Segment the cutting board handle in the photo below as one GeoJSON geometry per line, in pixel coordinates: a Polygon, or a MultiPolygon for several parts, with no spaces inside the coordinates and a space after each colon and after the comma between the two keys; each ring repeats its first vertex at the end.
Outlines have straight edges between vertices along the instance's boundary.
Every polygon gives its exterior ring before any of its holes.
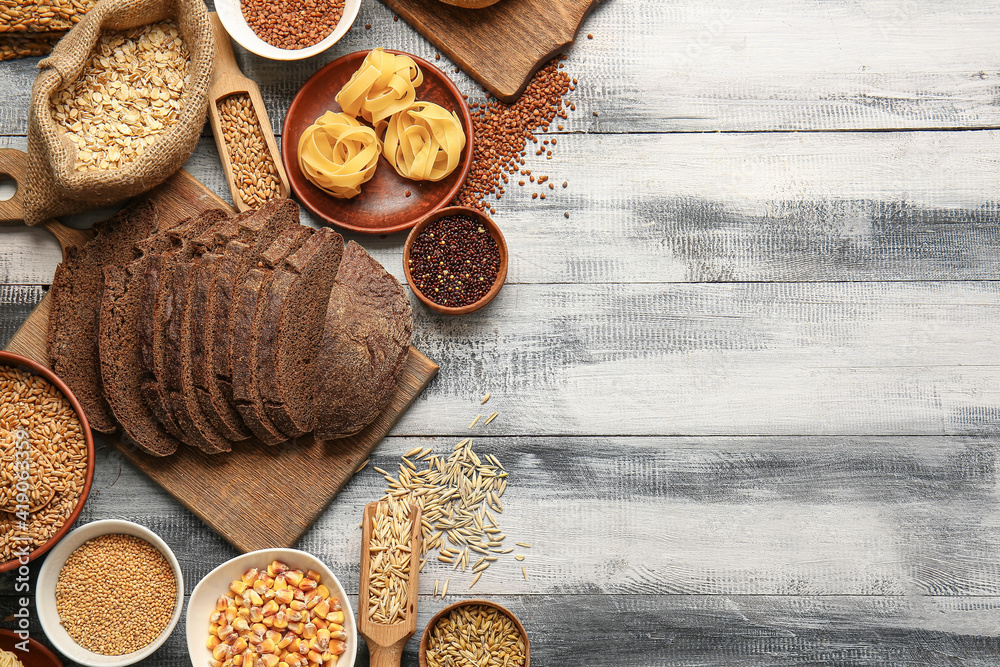
{"type": "MultiPolygon", "coordinates": [[[[24,185],[27,181],[27,155],[24,151],[8,148],[0,148],[0,177],[7,176],[14,180],[16,184],[16,191],[11,198],[5,201],[0,201],[0,226],[12,226],[24,224],[24,218],[23,197],[24,185]]],[[[63,225],[55,220],[49,220],[38,225],[48,231],[55,236],[64,252],[68,246],[79,246],[85,243],[93,236],[89,230],[74,229],[63,225]]]]}
{"type": "Polygon", "coordinates": [[[0,148],[0,177],[10,177],[16,183],[16,191],[10,199],[0,202],[0,225],[16,225],[23,224],[23,185],[27,180],[27,154],[21,150],[9,148],[0,148]]]}

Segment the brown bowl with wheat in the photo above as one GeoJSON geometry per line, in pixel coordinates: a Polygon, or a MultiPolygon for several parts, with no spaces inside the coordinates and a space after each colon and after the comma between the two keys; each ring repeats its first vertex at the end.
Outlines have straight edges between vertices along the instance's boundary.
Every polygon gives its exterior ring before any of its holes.
{"type": "Polygon", "coordinates": [[[94,442],[85,413],[69,387],[48,368],[24,356],[0,351],[0,476],[11,482],[0,485],[0,573],[18,568],[38,559],[64,537],[78,517],[90,491],[94,473],[94,442]]]}
{"type": "Polygon", "coordinates": [[[500,291],[506,279],[508,264],[508,252],[505,240],[498,226],[486,215],[471,207],[453,206],[435,211],[418,222],[411,231],[404,246],[403,267],[407,282],[419,300],[433,311],[448,315],[461,315],[475,312],[490,303],[500,291]]]}
{"type": "Polygon", "coordinates": [[[420,667],[443,667],[456,664],[483,664],[492,656],[503,655],[507,658],[503,664],[512,667],[530,667],[530,646],[527,632],[522,624],[512,612],[501,605],[485,599],[468,599],[449,605],[434,615],[425,628],[420,641],[418,658],[420,667]]]}

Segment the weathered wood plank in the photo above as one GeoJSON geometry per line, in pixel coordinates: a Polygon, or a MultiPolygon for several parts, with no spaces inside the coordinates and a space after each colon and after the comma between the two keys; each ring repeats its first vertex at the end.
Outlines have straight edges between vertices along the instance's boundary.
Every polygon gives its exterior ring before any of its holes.
{"type": "MultiPolygon", "coordinates": [[[[527,166],[537,175],[549,175],[556,188],[509,185],[494,217],[505,233],[512,257],[508,280],[512,283],[563,283],[751,281],[949,280],[994,279],[1000,271],[1000,131],[917,133],[710,134],[615,137],[612,151],[605,136],[573,135],[562,138],[553,161],[530,155],[527,166]],[[548,195],[544,201],[530,197],[540,192],[548,195]]],[[[43,232],[22,228],[0,229],[0,282],[40,285],[49,281],[59,259],[57,245],[43,232]]],[[[186,168],[222,197],[229,198],[213,141],[203,139],[186,168]]],[[[386,237],[349,235],[370,250],[396,277],[402,279],[401,254],[405,233],[386,237]]],[[[0,139],[0,145],[24,149],[23,138],[0,139]]],[[[304,211],[302,220],[315,226],[318,222],[304,211]]]]}
{"type": "MultiPolygon", "coordinates": [[[[477,437],[476,451],[495,454],[511,473],[500,522],[511,546],[522,540],[533,547],[514,551],[526,555],[527,582],[511,555],[498,560],[470,592],[471,576],[431,559],[421,574],[421,592],[430,594],[434,579],[449,579],[456,595],[552,594],[864,596],[922,599],[929,596],[971,597],[1000,595],[1000,569],[995,565],[1000,548],[1000,487],[996,441],[990,438],[918,437],[713,438],[477,437]]],[[[101,450],[93,489],[80,521],[118,517],[137,521],[155,530],[178,552],[188,581],[195,582],[237,552],[112,450],[101,450]]],[[[381,496],[387,484],[373,466],[396,472],[400,456],[417,445],[447,453],[456,438],[389,437],[378,447],[369,467],[351,481],[297,546],[325,560],[351,592],[357,590],[361,534],[359,525],[364,505],[381,496]]]]}
{"type": "Polygon", "coordinates": [[[956,282],[952,283],[678,284],[595,285],[508,285],[489,308],[461,318],[436,317],[417,304],[414,345],[442,363],[441,373],[398,424],[396,434],[464,434],[472,415],[455,408],[491,390],[503,415],[485,433],[552,435],[908,435],[995,433],[1000,415],[1000,389],[996,382],[1000,350],[994,327],[1000,319],[1000,282],[956,282]]]}
{"type": "MultiPolygon", "coordinates": [[[[810,3],[804,0],[782,0],[767,4],[685,0],[669,3],[604,2],[587,18],[567,65],[581,85],[574,95],[580,112],[565,124],[567,132],[663,132],[990,127],[1000,126],[1000,109],[994,92],[1000,72],[993,37],[1000,29],[1000,18],[993,4],[962,0],[943,5],[927,0],[810,3]]],[[[327,52],[305,61],[290,63],[266,60],[237,48],[237,59],[245,74],[259,82],[275,131],[279,133],[290,98],[317,68],[346,53],[380,46],[408,51],[437,63],[467,93],[476,93],[480,87],[445,58],[434,61],[435,48],[375,0],[364,0],[356,24],[340,43],[327,52]]],[[[0,111],[0,135],[26,134],[28,97],[39,58],[30,58],[0,65],[0,85],[10,96],[0,111]]]]}

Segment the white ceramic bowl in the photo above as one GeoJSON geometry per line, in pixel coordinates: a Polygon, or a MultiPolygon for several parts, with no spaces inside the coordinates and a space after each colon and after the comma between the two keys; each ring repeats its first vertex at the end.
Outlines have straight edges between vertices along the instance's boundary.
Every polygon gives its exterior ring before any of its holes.
{"type": "Polygon", "coordinates": [[[208,667],[212,654],[205,644],[208,638],[209,621],[219,596],[225,594],[233,580],[239,579],[246,570],[255,567],[263,569],[274,560],[280,560],[293,569],[313,569],[322,575],[322,583],[330,590],[331,596],[338,598],[344,613],[344,629],[348,637],[346,651],[338,658],[337,667],[353,667],[356,659],[358,638],[353,609],[347,594],[340,582],[330,569],[316,557],[303,551],[286,548],[272,548],[251,552],[227,561],[213,570],[200,581],[191,593],[185,617],[188,650],[194,667],[208,667]]]}
{"type": "Polygon", "coordinates": [[[181,615],[184,593],[183,579],[179,564],[169,546],[156,534],[144,526],[124,520],[102,520],[89,523],[71,532],[51,550],[39,572],[36,590],[36,607],[39,621],[45,634],[57,650],[74,662],[91,667],[120,667],[133,664],[147,657],[157,650],[171,634],[181,615]],[[75,642],[60,623],[56,606],[55,589],[59,573],[68,557],[86,541],[106,534],[121,534],[139,537],[158,549],[171,565],[177,582],[177,598],[174,611],[167,626],[153,642],[139,651],[118,656],[106,656],[89,651],[75,642]]]}
{"type": "Polygon", "coordinates": [[[220,20],[231,37],[247,50],[266,58],[287,61],[305,59],[323,52],[339,41],[347,32],[354,22],[360,8],[361,0],[346,0],[342,16],[332,33],[318,43],[306,48],[295,50],[282,49],[265,42],[248,25],[241,10],[240,0],[216,0],[215,7],[220,20]]]}

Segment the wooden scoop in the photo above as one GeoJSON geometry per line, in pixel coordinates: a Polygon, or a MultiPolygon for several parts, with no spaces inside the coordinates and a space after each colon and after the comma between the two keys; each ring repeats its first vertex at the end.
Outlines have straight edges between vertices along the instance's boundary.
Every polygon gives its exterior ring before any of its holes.
{"type": "Polygon", "coordinates": [[[255,207],[245,201],[236,184],[233,164],[226,146],[219,111],[219,102],[232,95],[244,94],[248,96],[266,145],[278,179],[278,197],[287,198],[290,191],[288,179],[284,170],[274,135],[258,85],[241,72],[236,62],[230,38],[216,12],[209,15],[212,22],[216,45],[216,60],[209,93],[209,115],[219,155],[235,207],[240,213],[255,207]]]}
{"type": "Polygon", "coordinates": [[[364,513],[358,613],[358,624],[359,634],[364,637],[369,649],[371,667],[396,667],[400,665],[403,649],[406,643],[415,633],[421,539],[421,516],[419,507],[410,504],[410,515],[412,519],[410,539],[410,575],[405,620],[389,625],[373,622],[368,616],[369,600],[369,573],[371,557],[369,548],[372,532],[374,515],[378,502],[367,504],[364,513]]]}

